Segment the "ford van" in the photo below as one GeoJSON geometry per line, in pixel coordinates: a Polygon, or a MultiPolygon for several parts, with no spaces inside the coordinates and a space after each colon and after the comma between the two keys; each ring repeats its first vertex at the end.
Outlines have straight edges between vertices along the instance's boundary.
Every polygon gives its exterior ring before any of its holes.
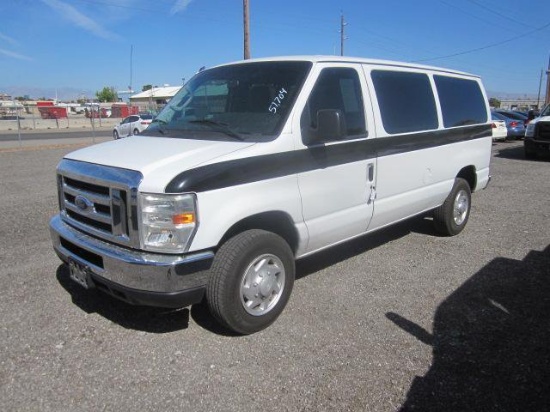
{"type": "Polygon", "coordinates": [[[419,214],[432,213],[436,232],[446,236],[458,235],[468,223],[473,193],[486,187],[489,181],[492,138],[489,103],[480,77],[453,70],[406,63],[331,56],[310,56],[247,60],[206,69],[196,74],[175,96],[142,134],[81,149],[65,156],[56,168],[60,212],[49,221],[55,253],[68,265],[70,277],[85,288],[96,288],[131,304],[182,307],[205,300],[212,314],[225,327],[243,335],[260,331],[276,320],[289,300],[295,277],[295,261],[419,214]]]}

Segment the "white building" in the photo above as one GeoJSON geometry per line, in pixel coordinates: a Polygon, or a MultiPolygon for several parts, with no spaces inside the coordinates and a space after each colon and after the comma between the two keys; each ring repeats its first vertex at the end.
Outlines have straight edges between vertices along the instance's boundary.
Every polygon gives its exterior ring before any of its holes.
{"type": "Polygon", "coordinates": [[[155,111],[161,108],[180,90],[182,86],[165,86],[163,87],[153,87],[152,89],[141,92],[130,97],[130,101],[132,105],[136,105],[140,107],[140,110],[153,110],[155,111]]]}

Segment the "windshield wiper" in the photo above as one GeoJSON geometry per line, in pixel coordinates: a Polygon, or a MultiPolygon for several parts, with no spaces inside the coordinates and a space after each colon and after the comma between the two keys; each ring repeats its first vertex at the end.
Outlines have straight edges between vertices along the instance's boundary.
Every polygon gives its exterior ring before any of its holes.
{"type": "Polygon", "coordinates": [[[191,120],[187,123],[206,125],[211,127],[211,129],[225,134],[236,139],[240,141],[244,141],[244,138],[239,134],[233,130],[225,123],[212,120],[208,119],[201,119],[197,120],[191,120]]]}

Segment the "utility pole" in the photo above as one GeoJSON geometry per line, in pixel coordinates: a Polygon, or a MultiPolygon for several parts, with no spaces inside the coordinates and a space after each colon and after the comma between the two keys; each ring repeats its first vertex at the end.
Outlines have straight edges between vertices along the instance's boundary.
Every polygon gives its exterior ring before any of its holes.
{"type": "Polygon", "coordinates": [[[550,58],[549,56],[549,61],[547,71],[546,70],[547,80],[546,90],[545,103],[546,105],[550,103],[550,58]]]}
{"type": "Polygon", "coordinates": [[[538,90],[537,105],[536,109],[540,109],[540,99],[542,83],[543,75],[543,69],[541,69],[540,73],[539,86],[538,90]]]}
{"type": "Polygon", "coordinates": [[[244,36],[244,58],[245,60],[250,58],[250,41],[249,36],[250,38],[249,27],[249,0],[243,0],[243,4],[244,36]]]}
{"type": "Polygon", "coordinates": [[[130,80],[128,89],[130,93],[133,93],[133,87],[132,89],[133,83],[133,45],[131,45],[130,54],[130,80]]]}
{"type": "Polygon", "coordinates": [[[341,45],[340,55],[343,56],[344,54],[344,42],[347,38],[345,35],[344,29],[347,24],[344,19],[344,16],[342,12],[341,17],[340,37],[340,47],[341,45]]]}

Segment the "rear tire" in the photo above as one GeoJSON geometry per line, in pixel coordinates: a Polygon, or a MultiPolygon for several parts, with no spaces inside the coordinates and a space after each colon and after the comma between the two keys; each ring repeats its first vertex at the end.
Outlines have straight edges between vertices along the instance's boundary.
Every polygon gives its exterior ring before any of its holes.
{"type": "Polygon", "coordinates": [[[140,133],[138,129],[134,129],[133,131],[133,135],[138,135],[140,133]]]}
{"type": "Polygon", "coordinates": [[[211,270],[211,277],[207,286],[206,297],[210,312],[223,326],[240,334],[250,334],[260,331],[272,324],[282,312],[287,303],[291,293],[295,276],[295,268],[293,252],[285,240],[273,233],[255,229],[240,233],[224,243],[216,254],[211,270]]]}
{"type": "Polygon", "coordinates": [[[447,236],[453,236],[459,234],[465,227],[469,218],[471,207],[471,190],[469,184],[463,178],[456,178],[452,189],[446,200],[441,206],[434,210],[434,223],[436,231],[442,235],[447,236]]]}

